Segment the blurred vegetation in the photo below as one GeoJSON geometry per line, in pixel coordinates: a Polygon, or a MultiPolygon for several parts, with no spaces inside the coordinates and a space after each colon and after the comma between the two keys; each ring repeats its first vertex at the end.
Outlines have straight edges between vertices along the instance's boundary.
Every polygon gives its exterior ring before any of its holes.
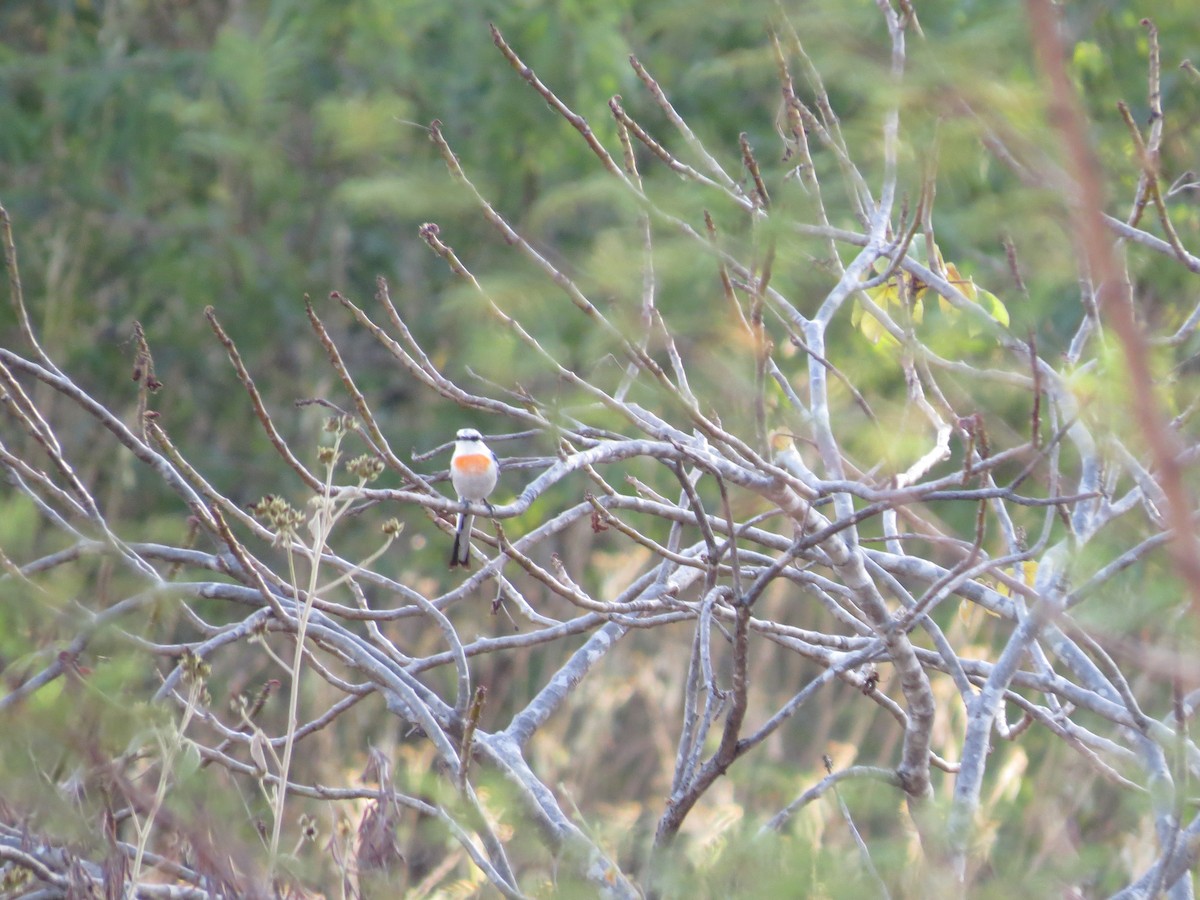
{"type": "MultiPolygon", "coordinates": [[[[8,0],[0,6],[0,200],[11,214],[35,328],[57,363],[131,419],[135,411],[133,321],[142,323],[155,358],[166,428],[218,487],[243,502],[298,486],[284,480],[201,310],[214,305],[289,439],[313,447],[323,410],[291,408],[297,398],[337,396],[340,389],[303,315],[308,294],[337,337],[397,446],[430,450],[463,424],[461,411],[409,382],[326,297],[332,289],[365,302],[382,274],[420,342],[452,377],[471,370],[508,388],[530,383],[567,405],[576,402],[486,317],[415,234],[431,220],[507,309],[537,321],[539,339],[579,372],[613,384],[621,377],[608,345],[500,241],[449,176],[424,127],[436,117],[473,182],[505,216],[635,334],[642,254],[635,207],[611,185],[576,134],[546,107],[494,49],[487,24],[495,23],[524,60],[616,150],[608,99],[618,93],[635,117],[662,124],[626,58],[642,59],[699,136],[735,170],[741,131],[764,159],[780,156],[778,83],[766,29],[778,5],[616,0],[354,0],[318,3],[206,0],[8,0]]],[[[902,90],[902,180],[914,205],[931,155],[938,157],[936,222],[943,256],[1004,301],[1016,334],[1034,333],[1046,358],[1064,349],[1078,321],[1075,255],[1059,198],[1024,184],[980,143],[989,126],[1024,153],[1052,164],[1056,154],[1021,5],[981,0],[934,0],[917,4],[926,39],[909,38],[909,78],[902,90]],[[1021,293],[1005,254],[1006,239],[1029,282],[1021,293]]],[[[738,770],[691,819],[695,867],[663,875],[675,895],[782,894],[862,877],[831,800],[778,839],[787,864],[756,881],[740,822],[746,806],[773,811],[822,774],[821,753],[887,765],[897,736],[887,723],[843,716],[839,684],[812,713],[760,750],[759,764],[738,770]]],[[[531,748],[545,782],[607,805],[599,836],[619,852],[637,853],[669,784],[684,647],[663,654],[658,631],[635,636],[613,653],[626,677],[583,685],[573,714],[547,727],[531,748]]],[[[1146,124],[1146,31],[1139,17],[1152,16],[1163,43],[1164,169],[1199,164],[1200,90],[1177,65],[1199,55],[1194,0],[1158,0],[1142,7],[1114,0],[1067,4],[1074,76],[1087,103],[1119,216],[1139,171],[1115,102],[1123,98],[1146,124]]],[[[888,104],[886,34],[872,3],[783,2],[806,44],[865,175],[878,177],[880,112],[888,104]]],[[[681,238],[658,241],[659,306],[699,366],[697,391],[730,423],[750,420],[744,394],[752,376],[712,271],[681,238]]],[[[1065,805],[1120,829],[1121,819],[1090,771],[1032,793],[1015,769],[1064,765],[1056,740],[1036,736],[1003,748],[989,812],[995,820],[1041,823],[996,836],[1008,864],[1049,878],[1039,844],[1065,805]]],[[[885,398],[904,396],[894,365],[847,320],[832,331],[882,422],[847,450],[865,459],[898,451],[905,425],[890,418],[885,398]]],[[[172,502],[140,474],[108,466],[101,452],[81,455],[87,480],[138,537],[181,528],[172,502]]],[[[61,622],[21,606],[19,587],[0,587],[0,660],[11,676],[30,649],[58,634],[61,622]]],[[[487,660],[497,720],[521,704],[571,647],[487,660]]],[[[818,241],[780,233],[775,284],[788,295],[817,304],[830,283],[818,241]]],[[[1136,257],[1144,316],[1175,322],[1195,299],[1174,269],[1136,257]]],[[[118,753],[141,720],[115,713],[131,679],[151,680],[116,649],[101,672],[106,746],[118,753]]],[[[71,744],[57,694],[26,708],[30,760],[71,744]]],[[[764,645],[752,675],[770,688],[750,717],[761,718],[805,676],[793,658],[764,645]]],[[[23,559],[40,538],[29,506],[0,492],[0,548],[23,559]]],[[[595,555],[594,579],[638,564],[598,536],[571,532],[561,552],[595,555]]],[[[869,782],[846,789],[865,831],[894,829],[896,793],[871,800],[869,782]]],[[[948,356],[990,353],[929,304],[929,344],[948,356]]],[[[328,755],[350,770],[386,727],[364,712],[328,755]]],[[[659,165],[644,167],[659,200],[696,221],[702,200],[659,165]]],[[[419,525],[406,534],[401,580],[438,567],[445,548],[422,540],[419,525]]],[[[420,794],[430,757],[416,744],[402,755],[396,784],[420,794]]],[[[1200,237],[1200,203],[1172,210],[1185,244],[1200,237]]],[[[784,209],[806,203],[772,164],[767,185],[784,209]]],[[[1019,427],[1029,411],[997,396],[990,421],[1019,427]]],[[[877,861],[890,881],[904,883],[903,845],[877,861]]],[[[80,583],[60,585],[64,598],[112,575],[99,560],[80,583]]],[[[11,306],[0,307],[0,346],[20,343],[11,306]]],[[[5,785],[34,777],[24,758],[4,762],[5,785]]],[[[501,628],[482,611],[455,611],[483,631],[501,628]]],[[[816,168],[834,182],[837,161],[817,155],[816,168]]],[[[96,425],[63,437],[86,449],[96,425]]],[[[851,224],[845,202],[830,209],[832,224],[851,224]]],[[[1106,866],[1081,849],[1080,870],[1106,866]]],[[[842,394],[842,414],[867,418],[842,394]]],[[[729,241],[748,241],[748,228],[732,227],[729,241]]],[[[980,623],[977,639],[986,646],[992,623],[980,623]]]]}
{"type": "MultiPolygon", "coordinates": [[[[423,341],[453,370],[469,364],[511,370],[521,356],[447,293],[448,274],[414,236],[420,222],[439,221],[476,270],[519,294],[551,289],[512,272],[513,260],[448,178],[422,127],[438,117],[470,176],[499,210],[605,294],[637,294],[635,229],[582,143],[517,78],[492,46],[486,24],[494,22],[548,85],[614,144],[607,99],[621,93],[635,115],[652,110],[625,57],[642,57],[702,139],[733,157],[739,130],[766,156],[776,151],[777,86],[765,31],[775,4],[762,2],[731,8],[699,3],[547,2],[498,3],[379,0],[300,5],[280,2],[14,2],[0,8],[0,185],[19,230],[25,280],[43,338],[68,368],[92,383],[118,378],[134,318],[145,326],[176,418],[213,442],[214,459],[242,465],[259,457],[229,444],[234,403],[214,409],[208,398],[229,384],[219,349],[198,333],[199,311],[211,303],[232,323],[243,352],[280,403],[328,378],[304,324],[302,299],[338,290],[362,298],[378,273],[387,276],[423,341]]],[[[1030,62],[1022,11],[1012,5],[961,0],[921,5],[927,40],[911,40],[903,122],[905,180],[915,201],[923,166],[934,152],[939,161],[938,216],[943,253],[983,284],[1011,287],[1000,239],[1009,236],[1043,295],[1009,305],[1015,320],[1060,343],[1072,327],[1070,303],[1057,302],[1047,272],[1058,271],[1064,290],[1075,278],[1061,241],[1045,240],[1058,218],[1054,200],[1022,186],[979,145],[979,127],[959,115],[963,103],[1041,153],[1050,152],[1039,114],[1043,93],[1030,62]]],[[[1075,73],[1089,103],[1118,197],[1129,194],[1137,173],[1128,136],[1112,104],[1125,98],[1139,122],[1146,122],[1144,14],[1152,13],[1164,45],[1165,159],[1187,160],[1196,133],[1197,101],[1175,61],[1191,52],[1192,4],[1159,0],[1143,11],[1116,2],[1071,4],[1075,73]]],[[[878,113],[886,101],[882,25],[869,3],[831,11],[807,2],[790,9],[856,151],[877,147],[878,113]]],[[[663,298],[677,329],[719,343],[723,329],[700,298],[715,291],[706,272],[686,280],[687,250],[680,248],[663,298]]],[[[422,408],[427,399],[380,366],[370,387],[387,393],[419,434],[452,432],[454,412],[422,408]]],[[[814,278],[800,251],[781,273],[805,288],[814,278]]],[[[581,325],[566,317],[544,323],[569,343],[581,339],[581,325]]],[[[597,364],[597,348],[584,348],[579,362],[597,364]]],[[[659,168],[648,167],[648,178],[671,181],[659,168]]]]}

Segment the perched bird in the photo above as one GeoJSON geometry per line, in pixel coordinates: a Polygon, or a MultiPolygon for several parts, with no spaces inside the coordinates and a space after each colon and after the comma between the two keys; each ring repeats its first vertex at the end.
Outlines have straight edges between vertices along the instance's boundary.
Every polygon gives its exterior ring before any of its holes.
{"type": "Polygon", "coordinates": [[[471,427],[457,431],[455,448],[450,463],[450,472],[452,484],[463,504],[463,510],[458,515],[452,553],[449,564],[451,568],[461,565],[467,567],[470,561],[470,539],[473,516],[468,510],[469,503],[485,501],[495,487],[498,479],[499,465],[496,456],[484,442],[480,433],[471,427]]]}

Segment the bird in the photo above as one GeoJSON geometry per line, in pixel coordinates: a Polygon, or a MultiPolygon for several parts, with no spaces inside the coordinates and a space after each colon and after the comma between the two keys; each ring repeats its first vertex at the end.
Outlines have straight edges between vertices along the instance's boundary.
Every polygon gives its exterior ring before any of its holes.
{"type": "Polygon", "coordinates": [[[470,566],[470,539],[473,517],[468,508],[470,503],[485,501],[497,484],[499,472],[499,463],[495,455],[484,442],[480,432],[472,428],[462,428],[456,434],[455,448],[450,463],[451,482],[463,506],[463,510],[458,514],[454,541],[449,567],[470,566]]]}

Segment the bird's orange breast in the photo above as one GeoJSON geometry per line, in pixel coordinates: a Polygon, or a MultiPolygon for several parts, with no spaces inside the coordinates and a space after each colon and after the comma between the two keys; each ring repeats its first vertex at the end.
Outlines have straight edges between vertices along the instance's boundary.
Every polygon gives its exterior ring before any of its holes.
{"type": "Polygon", "coordinates": [[[455,457],[452,462],[455,471],[465,475],[480,475],[486,473],[493,465],[491,457],[485,454],[466,454],[455,457]]]}

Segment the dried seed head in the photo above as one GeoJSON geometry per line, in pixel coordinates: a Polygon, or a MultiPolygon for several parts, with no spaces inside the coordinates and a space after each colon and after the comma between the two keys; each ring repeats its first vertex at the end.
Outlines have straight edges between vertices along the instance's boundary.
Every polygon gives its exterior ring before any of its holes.
{"type": "Polygon", "coordinates": [[[183,671],[184,680],[188,683],[202,682],[211,675],[211,667],[204,659],[188,649],[183,655],[180,661],[183,671]]]}
{"type": "Polygon", "coordinates": [[[305,520],[303,514],[294,508],[284,499],[275,495],[267,495],[258,502],[250,507],[251,513],[264,522],[281,536],[292,534],[297,526],[305,520]]]}
{"type": "Polygon", "coordinates": [[[383,461],[369,454],[363,454],[348,461],[345,466],[346,470],[363,481],[368,482],[374,481],[383,472],[385,467],[383,461]]]}

